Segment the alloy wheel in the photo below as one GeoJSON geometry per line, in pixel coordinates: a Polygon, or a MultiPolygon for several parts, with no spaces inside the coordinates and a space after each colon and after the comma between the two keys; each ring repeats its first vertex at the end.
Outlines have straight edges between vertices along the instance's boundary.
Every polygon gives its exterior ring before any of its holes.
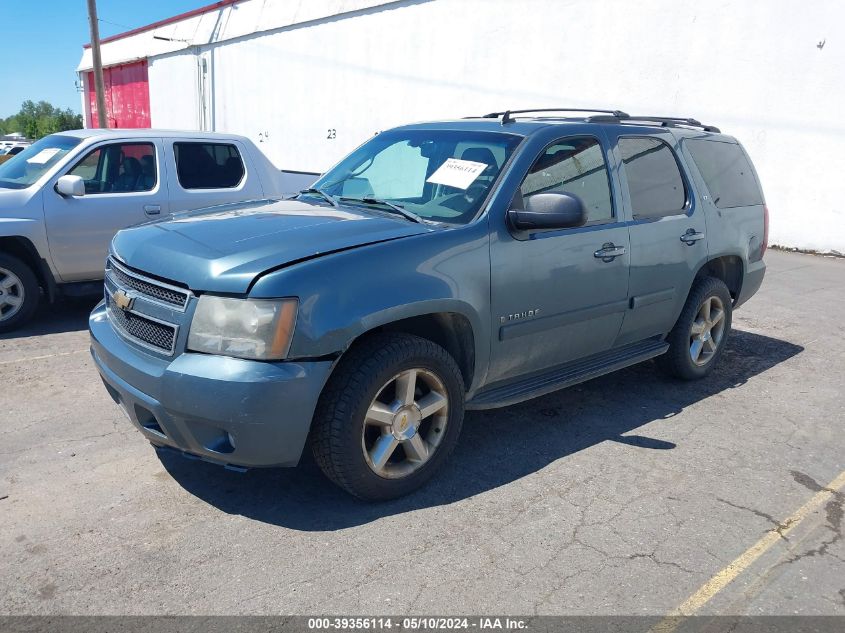
{"type": "Polygon", "coordinates": [[[416,471],[429,461],[443,440],[448,419],[449,403],[447,391],[443,381],[429,370],[414,368],[402,372],[390,379],[379,391],[367,410],[362,433],[362,448],[366,462],[373,472],[384,478],[393,479],[405,477],[416,471]]]}
{"type": "Polygon", "coordinates": [[[698,366],[704,366],[711,360],[716,353],[723,339],[725,330],[725,307],[720,298],[716,296],[710,296],[705,299],[699,307],[690,330],[690,356],[693,363],[698,366]]]}
{"type": "Polygon", "coordinates": [[[4,321],[11,318],[21,310],[25,300],[25,291],[23,282],[17,275],[10,270],[5,268],[0,268],[0,321],[4,321]]]}

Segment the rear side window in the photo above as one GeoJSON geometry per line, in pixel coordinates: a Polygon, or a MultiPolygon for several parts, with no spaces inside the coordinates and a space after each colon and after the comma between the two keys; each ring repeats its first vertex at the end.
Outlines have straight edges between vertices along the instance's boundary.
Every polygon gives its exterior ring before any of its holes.
{"type": "Polygon", "coordinates": [[[674,153],[667,143],[651,137],[625,137],[619,139],[619,147],[625,167],[625,171],[634,219],[656,218],[684,213],[686,204],[686,191],[674,153]]]}
{"type": "Polygon", "coordinates": [[[173,145],[179,183],[185,189],[210,189],[233,188],[238,186],[244,177],[245,171],[242,159],[235,145],[219,143],[177,142],[173,145]]]}
{"type": "Polygon", "coordinates": [[[728,208],[763,204],[762,192],[747,157],[739,145],[720,141],[696,140],[686,140],[685,143],[697,166],[706,184],[715,205],[720,208],[728,208]]]}

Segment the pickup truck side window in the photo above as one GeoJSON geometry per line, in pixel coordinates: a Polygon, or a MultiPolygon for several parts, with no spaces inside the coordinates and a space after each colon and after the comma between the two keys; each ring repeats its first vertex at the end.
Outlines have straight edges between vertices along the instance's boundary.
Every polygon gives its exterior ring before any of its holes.
{"type": "Polygon", "coordinates": [[[213,189],[236,188],[241,182],[245,174],[244,164],[238,150],[233,144],[217,143],[185,142],[177,142],[173,145],[179,184],[185,189],[213,189]]]}
{"type": "Polygon", "coordinates": [[[85,183],[86,194],[121,193],[146,192],[155,188],[157,181],[156,152],[152,143],[117,143],[98,147],[83,157],[67,174],[82,177],[85,183]]]}
{"type": "Polygon", "coordinates": [[[520,192],[524,202],[533,195],[541,193],[568,193],[578,196],[583,202],[587,211],[587,224],[611,221],[614,216],[607,169],[601,146],[596,139],[589,137],[572,137],[558,141],[547,147],[531,167],[520,188],[520,192]]]}
{"type": "Polygon", "coordinates": [[[720,208],[727,208],[763,205],[763,195],[748,159],[740,146],[734,143],[706,140],[687,140],[683,142],[689,150],[706,184],[715,205],[720,208]]]}
{"type": "Polygon", "coordinates": [[[624,137],[619,139],[619,147],[622,157],[634,219],[654,219],[666,216],[686,213],[686,190],[674,152],[664,141],[651,137],[624,137]]]}

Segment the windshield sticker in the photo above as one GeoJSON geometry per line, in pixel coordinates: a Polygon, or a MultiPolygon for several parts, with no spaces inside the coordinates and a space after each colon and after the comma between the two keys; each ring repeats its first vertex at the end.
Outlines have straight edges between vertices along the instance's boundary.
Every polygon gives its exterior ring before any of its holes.
{"type": "Polygon", "coordinates": [[[435,184],[440,184],[465,190],[469,187],[488,166],[487,164],[478,162],[463,160],[455,158],[449,158],[446,162],[437,169],[426,181],[435,184]]]}
{"type": "Polygon", "coordinates": [[[62,150],[58,148],[46,148],[34,156],[27,159],[27,162],[32,164],[41,165],[45,164],[53,158],[57,154],[62,150]]]}

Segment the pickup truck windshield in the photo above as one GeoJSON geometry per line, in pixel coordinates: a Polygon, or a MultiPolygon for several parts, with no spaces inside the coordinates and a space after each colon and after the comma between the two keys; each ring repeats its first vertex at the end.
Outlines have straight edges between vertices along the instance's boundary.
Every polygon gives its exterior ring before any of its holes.
{"type": "Polygon", "coordinates": [[[70,151],[80,143],[81,139],[69,136],[55,135],[50,135],[33,144],[8,161],[0,165],[0,188],[13,189],[23,189],[32,185],[70,151]]]}
{"type": "MultiPolygon", "coordinates": [[[[358,200],[365,204],[373,200],[389,202],[425,220],[453,224],[466,224],[475,217],[506,162],[523,137],[504,133],[445,130],[396,130],[377,135],[352,153],[315,183],[314,187],[351,205],[358,200]]],[[[378,205],[369,204],[366,208],[378,210],[378,205]]]]}

